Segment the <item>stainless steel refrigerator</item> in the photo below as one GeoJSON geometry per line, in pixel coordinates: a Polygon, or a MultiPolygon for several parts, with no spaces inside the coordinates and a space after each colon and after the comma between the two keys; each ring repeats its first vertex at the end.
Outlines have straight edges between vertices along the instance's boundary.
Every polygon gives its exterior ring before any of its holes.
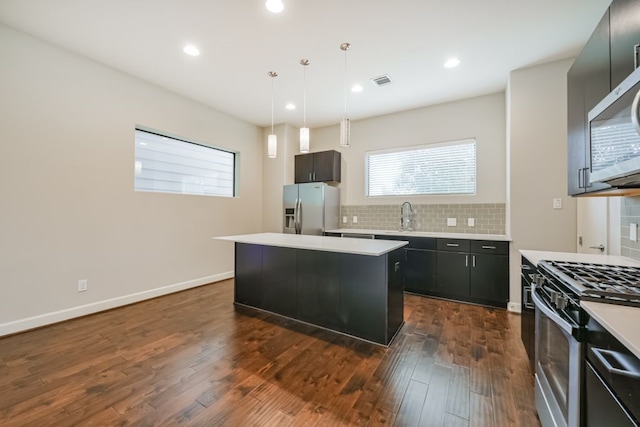
{"type": "Polygon", "coordinates": [[[302,184],[285,185],[283,189],[283,232],[290,234],[322,235],[324,230],[339,229],[340,201],[340,193],[339,188],[330,186],[324,183],[306,183],[302,184]]]}

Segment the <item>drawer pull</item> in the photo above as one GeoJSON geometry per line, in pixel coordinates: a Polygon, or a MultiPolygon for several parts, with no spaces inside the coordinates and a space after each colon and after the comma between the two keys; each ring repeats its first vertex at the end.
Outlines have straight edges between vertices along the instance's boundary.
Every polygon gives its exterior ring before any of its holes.
{"type": "Polygon", "coordinates": [[[482,249],[488,249],[495,250],[496,248],[496,246],[492,246],[484,245],[483,244],[482,249]]]}
{"type": "Polygon", "coordinates": [[[520,266],[522,270],[530,270],[531,268],[531,266],[527,265],[522,265],[520,266]]]}
{"type": "Polygon", "coordinates": [[[446,246],[449,247],[459,247],[459,244],[449,243],[447,243],[446,246]]]}

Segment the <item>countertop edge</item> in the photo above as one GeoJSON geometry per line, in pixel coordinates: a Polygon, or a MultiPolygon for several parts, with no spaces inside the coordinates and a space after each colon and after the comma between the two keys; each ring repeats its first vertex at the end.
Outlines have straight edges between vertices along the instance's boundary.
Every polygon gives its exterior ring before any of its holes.
{"type": "Polygon", "coordinates": [[[322,251],[369,256],[381,256],[407,245],[407,241],[397,241],[358,239],[349,239],[323,236],[301,235],[274,233],[259,233],[254,234],[227,236],[221,236],[211,237],[215,240],[221,240],[241,243],[290,248],[297,249],[322,251]]]}
{"type": "Polygon", "coordinates": [[[519,253],[536,266],[537,266],[540,261],[545,260],[557,261],[578,262],[598,264],[604,264],[626,266],[633,266],[640,267],[640,261],[625,257],[616,255],[587,254],[571,252],[560,252],[533,250],[520,249],[519,253]]]}

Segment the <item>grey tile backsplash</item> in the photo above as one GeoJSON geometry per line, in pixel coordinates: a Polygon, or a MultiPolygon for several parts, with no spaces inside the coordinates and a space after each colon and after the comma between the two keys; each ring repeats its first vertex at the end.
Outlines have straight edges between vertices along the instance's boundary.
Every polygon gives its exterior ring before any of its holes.
{"type": "Polygon", "coordinates": [[[630,233],[630,223],[640,224],[640,197],[624,197],[621,201],[621,216],[620,220],[621,232],[621,255],[627,257],[640,260],[640,241],[631,241],[629,237],[630,233]]]}
{"type": "MultiPolygon", "coordinates": [[[[415,231],[481,234],[505,234],[506,207],[504,203],[496,204],[417,204],[413,205],[415,231]],[[447,218],[456,218],[457,226],[447,226],[447,218]],[[476,226],[468,227],[468,218],[473,218],[476,226]]],[[[400,204],[391,205],[341,205],[341,228],[393,230],[398,230],[400,225],[400,204]],[[342,223],[342,217],[347,217],[347,223],[342,223]],[[354,216],[357,216],[357,224],[352,221],[354,216]]]]}

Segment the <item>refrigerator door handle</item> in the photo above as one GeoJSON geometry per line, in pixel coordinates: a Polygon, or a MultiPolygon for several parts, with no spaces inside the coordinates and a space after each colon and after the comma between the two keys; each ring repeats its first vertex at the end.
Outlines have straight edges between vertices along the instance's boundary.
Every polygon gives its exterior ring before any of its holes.
{"type": "Polygon", "coordinates": [[[296,234],[301,234],[302,228],[302,201],[299,197],[296,211],[296,215],[297,229],[296,234]]]}

